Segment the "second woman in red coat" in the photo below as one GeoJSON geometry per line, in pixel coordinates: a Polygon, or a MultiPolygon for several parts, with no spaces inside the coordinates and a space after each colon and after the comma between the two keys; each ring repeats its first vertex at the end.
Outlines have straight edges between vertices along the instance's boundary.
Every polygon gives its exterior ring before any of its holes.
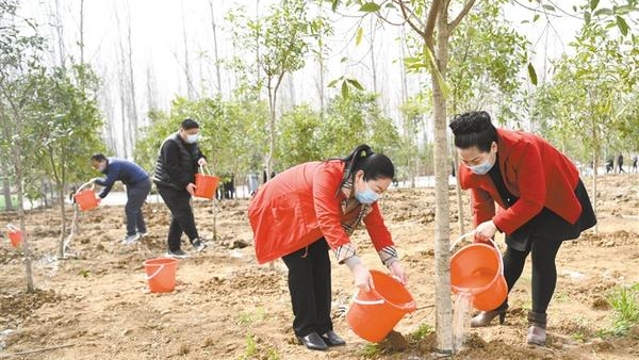
{"type": "MultiPolygon", "coordinates": [[[[462,162],[459,171],[460,186],[471,191],[476,240],[487,241],[499,230],[506,234],[507,249],[503,257],[505,277],[509,291],[521,275],[528,255],[532,253],[532,308],[528,315],[529,329],[527,340],[529,344],[544,345],[546,340],[546,311],[554,292],[557,279],[555,259],[563,240],[577,238],[583,230],[593,227],[596,221],[588,195],[575,166],[567,157],[541,138],[532,134],[495,128],[488,113],[481,111],[457,115],[450,125],[455,137],[455,144],[462,162]],[[502,211],[495,212],[495,201],[502,211]]],[[[472,321],[472,327],[486,326],[498,315],[502,323],[508,306],[507,300],[499,308],[478,314],[472,321]]]]}
{"type": "Polygon", "coordinates": [[[360,145],[348,156],[342,159],[300,164],[279,174],[260,188],[251,203],[249,209],[249,218],[254,235],[256,256],[260,264],[281,258],[288,268],[288,282],[294,316],[293,326],[295,334],[302,344],[312,350],[325,350],[330,346],[345,345],[344,340],[334,333],[330,315],[331,303],[331,268],[328,250],[332,248],[338,263],[347,265],[353,274],[355,285],[367,291],[374,287],[370,273],[357,255],[356,249],[349,238],[355,228],[363,221],[382,262],[387,266],[392,274],[405,282],[406,274],[400,263],[390,234],[383,221],[377,201],[390,185],[394,176],[394,166],[387,156],[375,153],[366,145],[360,145]]]}

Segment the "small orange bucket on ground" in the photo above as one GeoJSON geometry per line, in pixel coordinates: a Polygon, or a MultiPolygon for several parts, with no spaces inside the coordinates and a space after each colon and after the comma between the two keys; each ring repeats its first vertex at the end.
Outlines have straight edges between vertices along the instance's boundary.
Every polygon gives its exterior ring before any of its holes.
{"type": "Polygon", "coordinates": [[[74,200],[78,205],[81,211],[85,211],[93,209],[97,207],[99,203],[94,191],[94,185],[92,181],[91,181],[82,185],[78,190],[74,196],[74,200]],[[87,185],[92,185],[90,189],[84,189],[87,185]]]}
{"type": "Polygon", "coordinates": [[[201,173],[195,174],[195,196],[209,199],[213,199],[219,182],[220,178],[209,174],[205,174],[204,167],[200,166],[201,173]]]}
{"type": "MultiPolygon", "coordinates": [[[[508,292],[507,284],[503,275],[503,259],[495,243],[491,241],[491,245],[484,243],[473,243],[462,248],[453,255],[450,260],[451,287],[454,293],[467,293],[473,296],[473,305],[477,310],[486,311],[490,311],[495,309],[501,305],[506,299],[508,292]]],[[[458,242],[468,235],[474,235],[474,231],[460,237],[451,247],[451,251],[458,242]]]]}
{"type": "Polygon", "coordinates": [[[353,332],[363,339],[372,342],[380,342],[388,335],[403,316],[416,310],[416,305],[412,296],[401,282],[389,275],[375,270],[370,270],[375,289],[368,292],[360,289],[353,299],[353,301],[346,315],[346,320],[353,332]]]}
{"type": "Polygon", "coordinates": [[[172,292],[175,287],[176,278],[177,260],[170,258],[157,258],[144,261],[144,265],[147,276],[146,277],[150,291],[153,293],[163,293],[172,292]]]}
{"type": "Polygon", "coordinates": [[[14,225],[8,223],[7,227],[8,231],[7,231],[9,239],[13,247],[16,248],[19,246],[22,240],[22,233],[20,229],[14,225]]]}

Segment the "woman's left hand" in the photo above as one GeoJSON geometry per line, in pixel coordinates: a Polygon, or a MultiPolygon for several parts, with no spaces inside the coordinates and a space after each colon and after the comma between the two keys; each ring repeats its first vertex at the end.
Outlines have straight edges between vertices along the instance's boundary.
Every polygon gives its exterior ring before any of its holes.
{"type": "Polygon", "coordinates": [[[392,275],[398,279],[401,283],[405,285],[407,282],[407,276],[405,271],[403,267],[400,262],[401,261],[394,261],[389,267],[389,269],[392,275]]]}
{"type": "Polygon", "coordinates": [[[487,242],[491,240],[494,236],[497,230],[497,228],[493,222],[492,220],[479,224],[475,230],[475,236],[481,240],[487,242]]]}

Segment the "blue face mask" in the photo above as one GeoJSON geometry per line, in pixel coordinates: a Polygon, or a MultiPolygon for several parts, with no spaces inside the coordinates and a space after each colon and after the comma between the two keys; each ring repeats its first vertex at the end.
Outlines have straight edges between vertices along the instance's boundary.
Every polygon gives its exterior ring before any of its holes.
{"type": "Polygon", "coordinates": [[[186,142],[190,144],[193,144],[197,142],[199,138],[199,134],[187,134],[187,137],[186,142]]]}
{"type": "Polygon", "coordinates": [[[355,195],[356,199],[362,204],[367,204],[369,205],[377,201],[378,201],[381,196],[375,192],[366,185],[366,189],[364,191],[360,192],[356,192],[355,195]]]}
{"type": "Polygon", "coordinates": [[[491,164],[489,159],[486,159],[484,162],[478,165],[472,166],[468,166],[468,167],[471,171],[472,172],[477,175],[484,175],[488,173],[492,168],[495,164],[491,164]]]}

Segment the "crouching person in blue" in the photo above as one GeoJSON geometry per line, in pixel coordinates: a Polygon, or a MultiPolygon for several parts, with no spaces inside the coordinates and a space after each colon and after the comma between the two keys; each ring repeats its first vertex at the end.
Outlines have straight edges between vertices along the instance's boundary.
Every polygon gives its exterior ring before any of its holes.
{"type": "Polygon", "coordinates": [[[94,179],[94,183],[104,187],[98,196],[102,200],[108,195],[116,181],[121,181],[126,186],[127,196],[127,202],[125,208],[127,232],[126,237],[122,240],[122,244],[129,245],[133,243],[142,237],[147,235],[147,230],[142,211],[141,209],[151,189],[151,183],[150,178],[146,171],[136,164],[130,161],[114,158],[108,158],[101,154],[94,154],[91,158],[94,169],[106,175],[106,178],[100,178],[94,179]]]}

